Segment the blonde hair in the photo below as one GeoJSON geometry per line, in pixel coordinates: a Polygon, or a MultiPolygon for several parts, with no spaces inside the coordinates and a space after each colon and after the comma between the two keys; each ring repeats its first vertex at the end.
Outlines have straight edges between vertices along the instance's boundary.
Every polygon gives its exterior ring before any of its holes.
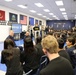
{"type": "Polygon", "coordinates": [[[55,53],[59,52],[58,51],[58,43],[55,37],[50,35],[46,36],[45,38],[43,38],[41,43],[43,48],[47,50],[50,54],[55,53]]]}

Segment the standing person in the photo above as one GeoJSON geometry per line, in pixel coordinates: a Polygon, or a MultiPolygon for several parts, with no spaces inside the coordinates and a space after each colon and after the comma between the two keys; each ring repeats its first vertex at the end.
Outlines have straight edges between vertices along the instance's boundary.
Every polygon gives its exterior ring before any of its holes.
{"type": "Polygon", "coordinates": [[[8,37],[5,39],[11,39],[14,43],[14,44],[16,48],[16,44],[14,40],[14,32],[15,31],[11,30],[10,29],[8,37]]]}
{"type": "Polygon", "coordinates": [[[46,26],[45,29],[45,33],[47,34],[49,30],[48,26],[46,26]]]}
{"type": "Polygon", "coordinates": [[[27,38],[31,38],[30,33],[27,31],[25,34],[24,39],[27,38]]]}
{"type": "Polygon", "coordinates": [[[48,57],[50,62],[48,64],[45,68],[40,71],[40,75],[74,75],[72,66],[71,66],[70,62],[66,59],[62,57],[58,54],[58,43],[55,37],[50,35],[47,36],[43,39],[41,45],[42,43],[43,50],[44,52],[47,56],[48,57]]]}
{"type": "Polygon", "coordinates": [[[11,39],[6,39],[4,42],[5,49],[2,51],[1,58],[1,63],[6,65],[7,69],[6,71],[6,75],[23,75],[23,71],[20,63],[20,51],[17,47],[16,49],[14,43],[11,39]]]}
{"type": "Polygon", "coordinates": [[[75,43],[75,38],[71,36],[70,35],[67,39],[66,43],[67,47],[66,51],[67,51],[70,57],[73,68],[75,68],[76,66],[76,46],[74,45],[75,43]]]}
{"type": "MultiPolygon", "coordinates": [[[[8,37],[5,39],[11,39],[13,42],[16,48],[17,47],[21,50],[19,51],[23,51],[23,47],[21,46],[17,46],[14,39],[14,32],[15,31],[11,30],[10,29],[8,37]]],[[[5,45],[4,48],[5,50],[5,45]]]]}
{"type": "Polygon", "coordinates": [[[59,55],[67,59],[71,62],[69,55],[65,49],[64,51],[64,43],[65,43],[63,39],[59,38],[57,40],[59,47],[58,51],[59,55]]]}
{"type": "Polygon", "coordinates": [[[27,38],[30,38],[32,39],[33,43],[35,46],[35,40],[31,38],[34,37],[33,36],[32,34],[32,37],[31,37],[29,32],[28,31],[25,33],[24,40],[27,38]]]}
{"type": "Polygon", "coordinates": [[[31,38],[33,41],[33,32],[31,28],[31,38]]]}
{"type": "Polygon", "coordinates": [[[21,54],[21,60],[23,67],[23,69],[25,72],[26,73],[31,70],[33,70],[30,75],[32,75],[36,72],[38,67],[39,67],[39,64],[37,52],[35,48],[34,47],[33,42],[31,38],[25,38],[24,41],[24,50],[21,54]]]}
{"type": "Polygon", "coordinates": [[[24,41],[26,38],[31,38],[33,41],[32,37],[31,37],[29,32],[27,30],[24,37],[24,41]]]}
{"type": "Polygon", "coordinates": [[[38,57],[40,61],[41,56],[45,55],[44,54],[42,50],[42,47],[41,42],[42,38],[41,37],[37,37],[36,39],[36,43],[35,47],[38,53],[38,57]]]}

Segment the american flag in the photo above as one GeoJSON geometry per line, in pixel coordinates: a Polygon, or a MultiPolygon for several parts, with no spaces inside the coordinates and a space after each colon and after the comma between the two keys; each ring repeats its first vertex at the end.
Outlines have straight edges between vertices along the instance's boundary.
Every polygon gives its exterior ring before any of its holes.
{"type": "Polygon", "coordinates": [[[20,24],[24,24],[27,25],[27,16],[21,15],[20,16],[20,24]]]}

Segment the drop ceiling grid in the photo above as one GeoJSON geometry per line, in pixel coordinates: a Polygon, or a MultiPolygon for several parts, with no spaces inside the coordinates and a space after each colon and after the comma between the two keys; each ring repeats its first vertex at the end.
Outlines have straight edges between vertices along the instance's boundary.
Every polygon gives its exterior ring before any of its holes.
{"type": "MultiPolygon", "coordinates": [[[[39,13],[40,13],[44,15],[45,16],[52,18],[53,17],[49,15],[49,13],[44,12],[43,9],[49,9],[50,11],[51,12],[55,14],[59,19],[64,19],[64,18],[61,11],[59,10],[60,6],[58,7],[55,2],[56,1],[58,0],[14,0],[11,2],[5,2],[4,0],[0,0],[0,5],[14,9],[22,12],[22,13],[26,13],[26,14],[34,16],[33,15],[36,17],[42,18],[45,19],[47,18],[43,18],[41,15],[41,17],[36,14],[39,13]],[[19,4],[21,4],[26,5],[26,3],[28,8],[26,9],[22,9],[16,6],[19,4]],[[45,6],[42,8],[38,8],[37,5],[36,7],[34,3],[38,3],[38,2],[43,4],[45,6]],[[38,12],[36,13],[30,13],[32,12],[28,11],[32,9],[36,11],[38,12]]],[[[64,7],[66,10],[67,15],[69,19],[74,19],[74,15],[76,14],[76,1],[70,0],[62,0],[64,4],[64,5],[60,7],[64,7]]]]}

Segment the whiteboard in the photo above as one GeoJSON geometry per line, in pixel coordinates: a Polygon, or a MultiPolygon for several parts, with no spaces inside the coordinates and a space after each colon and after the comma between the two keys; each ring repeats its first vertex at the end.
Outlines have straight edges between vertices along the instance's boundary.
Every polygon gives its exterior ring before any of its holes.
{"type": "Polygon", "coordinates": [[[0,28],[0,42],[4,42],[4,41],[9,34],[9,32],[11,28],[11,26],[7,26],[1,25],[0,28]]]}

